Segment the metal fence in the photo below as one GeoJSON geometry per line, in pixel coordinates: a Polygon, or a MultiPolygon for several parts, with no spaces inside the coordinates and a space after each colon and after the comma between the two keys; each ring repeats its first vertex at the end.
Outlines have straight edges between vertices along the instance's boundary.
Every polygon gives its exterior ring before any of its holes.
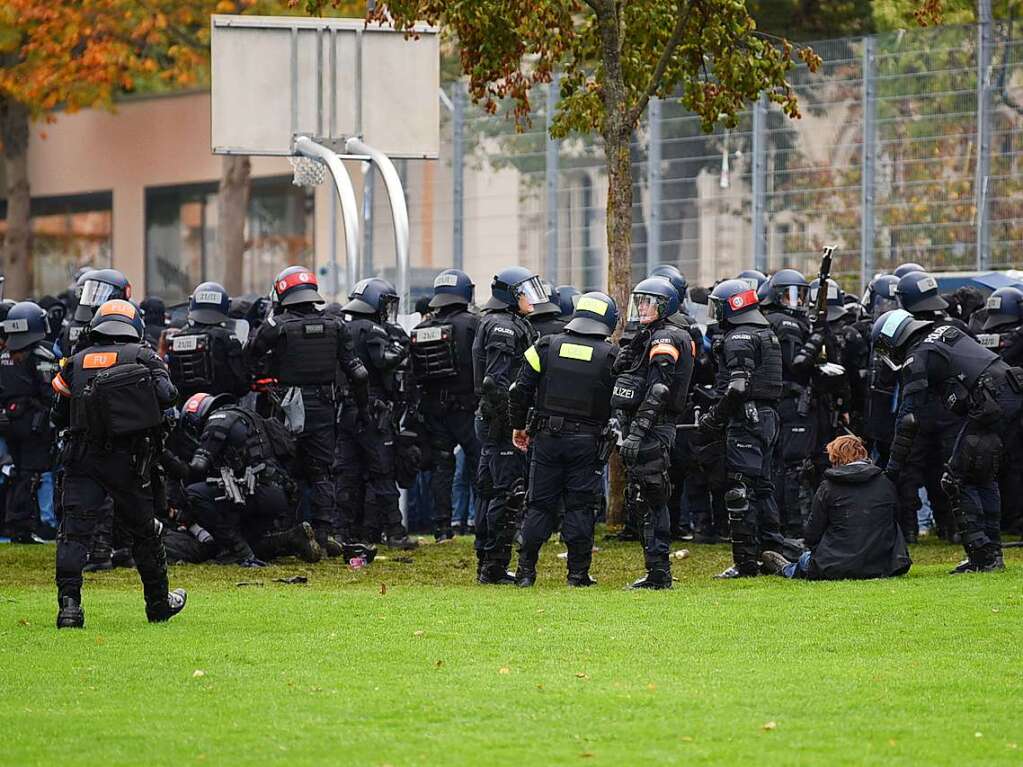
{"type": "MultiPolygon", "coordinates": [[[[702,133],[697,118],[673,101],[652,102],[634,142],[633,266],[637,278],[658,263],[676,264],[698,285],[752,266],[769,271],[785,265],[813,272],[823,244],[837,244],[835,272],[849,290],[905,261],[917,261],[934,270],[1000,269],[1019,265],[1017,254],[1023,239],[1023,23],[990,22],[971,27],[942,27],[813,43],[824,64],[816,74],[802,66],[791,74],[804,117],[792,121],[764,99],[740,115],[736,129],[702,133]]],[[[606,177],[598,137],[551,140],[545,132],[557,89],[535,94],[532,126],[520,133],[506,117],[486,114],[467,102],[461,83],[450,83],[445,87],[442,158],[431,170],[414,161],[405,168],[413,236],[413,289],[426,290],[432,271],[454,263],[488,283],[493,268],[516,261],[540,270],[551,282],[593,288],[606,286],[606,177]]]]}

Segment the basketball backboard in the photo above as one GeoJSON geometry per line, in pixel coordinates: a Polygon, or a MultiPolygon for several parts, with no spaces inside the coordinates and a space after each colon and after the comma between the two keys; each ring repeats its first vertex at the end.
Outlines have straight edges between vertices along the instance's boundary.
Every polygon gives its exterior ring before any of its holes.
{"type": "Polygon", "coordinates": [[[304,135],[344,156],[346,140],[355,136],[392,158],[438,158],[439,148],[439,52],[437,28],[417,25],[411,38],[390,28],[367,24],[361,19],[213,15],[212,20],[212,151],[219,154],[294,155],[294,138],[304,135]]]}

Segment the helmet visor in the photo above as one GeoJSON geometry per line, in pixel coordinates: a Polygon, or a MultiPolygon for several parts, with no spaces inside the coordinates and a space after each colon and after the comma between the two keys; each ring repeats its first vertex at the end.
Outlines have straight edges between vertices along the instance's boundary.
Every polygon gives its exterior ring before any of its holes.
{"type": "Polygon", "coordinates": [[[396,324],[398,318],[399,298],[396,296],[382,296],[380,302],[380,314],[381,320],[391,324],[396,324]]]}
{"type": "Polygon", "coordinates": [[[899,305],[898,299],[886,297],[878,296],[875,298],[872,316],[876,319],[886,312],[900,308],[899,305]]]}
{"type": "Polygon", "coordinates": [[[782,307],[797,310],[806,310],[808,304],[809,286],[788,285],[775,288],[775,303],[782,307]]]}
{"type": "Polygon", "coordinates": [[[534,305],[547,302],[549,301],[549,297],[543,286],[542,282],[539,277],[534,277],[517,284],[514,289],[515,294],[525,298],[529,303],[534,305]]]}
{"type": "Polygon", "coordinates": [[[98,307],[113,296],[115,291],[115,287],[109,283],[92,280],[87,280],[83,286],[81,296],[79,303],[85,306],[92,307],[98,307]]]}
{"type": "Polygon", "coordinates": [[[648,324],[656,321],[664,316],[667,299],[661,296],[643,293],[632,293],[630,301],[628,322],[637,322],[641,324],[648,324]]]}

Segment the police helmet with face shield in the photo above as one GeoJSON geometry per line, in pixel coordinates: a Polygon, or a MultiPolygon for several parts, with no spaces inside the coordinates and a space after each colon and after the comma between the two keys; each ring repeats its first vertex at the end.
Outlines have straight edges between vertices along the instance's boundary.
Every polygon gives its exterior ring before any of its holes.
{"type": "Polygon", "coordinates": [[[900,279],[896,288],[896,294],[902,308],[911,313],[941,311],[948,309],[948,302],[940,295],[938,283],[932,276],[921,271],[914,271],[905,274],[900,279]]]}
{"type": "Polygon", "coordinates": [[[88,272],[82,283],[82,290],[74,317],[78,322],[85,322],[90,320],[98,307],[110,300],[121,299],[127,300],[131,298],[131,285],[123,273],[114,269],[100,269],[88,272]]]}
{"type": "Polygon", "coordinates": [[[520,266],[513,266],[501,270],[494,276],[491,286],[492,295],[485,308],[492,309],[519,308],[519,297],[523,298],[532,306],[549,301],[549,296],[545,290],[539,276],[530,270],[520,266]]]}
{"type": "Polygon", "coordinates": [[[587,335],[593,335],[606,338],[615,331],[618,321],[619,315],[616,303],[609,295],[594,290],[580,296],[572,314],[572,318],[565,327],[566,331],[587,335]]]}
{"type": "Polygon", "coordinates": [[[11,307],[2,323],[2,328],[7,350],[16,352],[27,348],[33,344],[46,338],[49,332],[48,313],[33,301],[23,301],[15,304],[11,307]]]}
{"type": "Polygon", "coordinates": [[[225,322],[229,319],[230,303],[230,297],[223,286],[215,282],[203,282],[197,286],[190,297],[188,313],[188,319],[194,322],[206,324],[216,324],[225,322]]]}
{"type": "Polygon", "coordinates": [[[985,331],[1008,325],[1015,325],[1023,321],[1023,290],[1010,286],[997,289],[988,297],[986,305],[987,316],[983,326],[985,331]]]}
{"type": "Polygon", "coordinates": [[[671,283],[664,277],[650,277],[639,282],[632,290],[628,318],[628,323],[639,323],[645,325],[663,320],[677,313],[679,304],[679,297],[677,291],[671,283]]]}
{"type": "Polygon", "coordinates": [[[120,299],[114,299],[103,303],[97,309],[90,322],[89,327],[91,335],[109,338],[127,339],[137,341],[141,340],[144,335],[144,323],[141,313],[135,305],[128,300],[120,299]]]}
{"type": "Polygon", "coordinates": [[[933,322],[914,318],[912,314],[903,309],[896,309],[885,313],[874,321],[871,334],[874,352],[879,358],[895,370],[899,370],[904,362],[909,341],[918,333],[933,326],[933,322]]]}
{"type": "Polygon", "coordinates": [[[919,264],[914,262],[907,262],[898,266],[893,272],[894,276],[901,279],[902,277],[911,272],[926,272],[925,268],[919,264]]]}
{"type": "Polygon", "coordinates": [[[896,290],[899,280],[895,275],[881,275],[876,277],[869,283],[863,304],[872,318],[876,318],[887,312],[900,307],[896,290]]]}
{"type": "Polygon", "coordinates": [[[434,280],[433,286],[434,294],[429,303],[430,308],[435,309],[450,305],[468,305],[472,303],[474,298],[474,285],[468,274],[460,270],[452,268],[441,271],[434,280]]]}
{"type": "Polygon", "coordinates": [[[376,316],[381,322],[395,323],[397,319],[399,300],[396,289],[389,281],[381,278],[366,278],[357,283],[349,295],[349,302],[342,307],[343,311],[347,313],[376,316]]]}
{"type": "Polygon", "coordinates": [[[666,279],[672,284],[679,296],[680,304],[686,300],[688,289],[688,282],[686,278],[676,266],[669,264],[664,264],[652,270],[648,276],[651,277],[660,277],[666,279]]]}
{"type": "Polygon", "coordinates": [[[565,319],[571,318],[582,293],[575,287],[571,285],[561,285],[554,288],[554,291],[560,311],[560,316],[565,319]]]}
{"type": "Polygon", "coordinates": [[[215,410],[236,403],[233,395],[227,393],[214,395],[202,391],[191,396],[184,404],[181,411],[181,422],[186,431],[196,438],[201,435],[207,419],[215,410]]]}
{"type": "Polygon", "coordinates": [[[743,281],[754,290],[759,290],[762,285],[768,280],[767,276],[761,271],[754,269],[748,269],[740,272],[736,279],[743,281]]]}
{"type": "Polygon", "coordinates": [[[759,301],[756,288],[744,279],[724,280],[714,287],[709,297],[709,317],[714,320],[732,325],[748,325],[769,326],[769,323],[759,310],[759,301]]]}
{"type": "Polygon", "coordinates": [[[804,275],[794,269],[781,269],[770,277],[762,288],[763,293],[767,294],[767,301],[760,301],[775,307],[786,313],[799,315],[806,314],[808,306],[808,299],[810,286],[804,275]]]}
{"type": "MultiPolygon", "coordinates": [[[[826,289],[827,322],[833,322],[842,318],[848,313],[844,299],[844,294],[839,285],[835,280],[828,278],[826,289]]],[[[810,284],[809,295],[809,305],[816,305],[818,300],[820,280],[815,278],[810,284]]]]}

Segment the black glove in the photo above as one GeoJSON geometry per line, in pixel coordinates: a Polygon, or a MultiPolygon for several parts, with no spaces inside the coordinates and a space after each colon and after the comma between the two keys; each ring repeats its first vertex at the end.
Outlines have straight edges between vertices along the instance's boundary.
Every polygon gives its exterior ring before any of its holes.
{"type": "Polygon", "coordinates": [[[208,453],[204,450],[200,449],[194,455],[188,467],[189,474],[194,477],[205,477],[208,473],[212,465],[211,459],[208,453]]]}
{"type": "Polygon", "coordinates": [[[622,461],[627,465],[633,465],[638,461],[640,449],[642,441],[641,437],[635,432],[630,432],[621,445],[619,451],[622,461]]]}
{"type": "Polygon", "coordinates": [[[698,426],[699,431],[706,434],[720,431],[724,428],[725,424],[721,418],[716,407],[714,407],[701,417],[698,426]]]}
{"type": "Polygon", "coordinates": [[[948,498],[953,501],[957,500],[961,491],[961,483],[959,478],[950,470],[947,467],[940,479],[940,484],[942,489],[948,498]]]}

